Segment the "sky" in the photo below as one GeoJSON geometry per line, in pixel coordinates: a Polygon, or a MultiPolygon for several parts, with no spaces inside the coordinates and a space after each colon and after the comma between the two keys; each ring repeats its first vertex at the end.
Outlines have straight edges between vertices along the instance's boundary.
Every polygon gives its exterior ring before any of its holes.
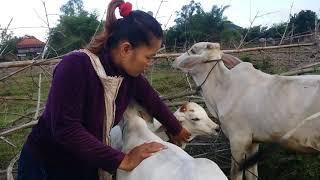
{"type": "MultiPolygon", "coordinates": [[[[257,25],[270,26],[275,23],[287,22],[291,9],[291,14],[295,14],[302,10],[311,10],[317,13],[318,17],[320,17],[320,0],[195,0],[195,2],[200,2],[205,11],[210,11],[213,5],[221,6],[230,5],[224,14],[230,21],[242,27],[249,27],[256,14],[257,18],[253,21],[253,25],[257,25]]],[[[60,12],[59,8],[69,0],[1,0],[0,13],[0,28],[5,28],[12,18],[9,28],[16,36],[32,35],[43,41],[45,41],[47,37],[47,29],[45,8],[43,2],[44,2],[47,10],[49,25],[50,27],[54,27],[58,22],[60,12]]],[[[161,0],[127,0],[133,4],[133,8],[145,11],[152,11],[156,15],[157,13],[157,19],[163,26],[164,29],[174,25],[175,12],[181,10],[182,6],[189,3],[191,0],[164,0],[161,5],[161,0]]],[[[110,0],[83,0],[85,9],[89,11],[97,11],[100,19],[101,19],[110,0]]]]}

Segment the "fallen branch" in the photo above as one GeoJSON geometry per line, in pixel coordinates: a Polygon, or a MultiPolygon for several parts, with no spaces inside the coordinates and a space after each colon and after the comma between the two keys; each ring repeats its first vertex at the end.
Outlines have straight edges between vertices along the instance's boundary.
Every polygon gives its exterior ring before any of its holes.
{"type": "Polygon", "coordinates": [[[34,61],[34,63],[28,65],[10,74],[0,79],[0,82],[5,80],[10,77],[24,70],[36,65],[40,65],[40,64],[45,62],[46,61],[50,61],[50,59],[46,60],[44,60],[40,62],[34,61]]]}
{"type": "Polygon", "coordinates": [[[320,67],[309,67],[311,68],[300,69],[296,70],[283,73],[279,74],[285,76],[289,76],[294,75],[307,73],[312,72],[319,70],[320,70],[320,67]]]}
{"type": "Polygon", "coordinates": [[[318,70],[319,67],[317,66],[320,66],[320,62],[316,62],[318,63],[314,63],[306,65],[290,71],[279,74],[279,75],[288,76],[299,74],[307,73],[308,72],[312,72],[318,70]]]}
{"type": "Polygon", "coordinates": [[[8,144],[16,148],[18,146],[15,145],[6,138],[2,136],[0,136],[1,141],[2,140],[8,144]]]}
{"type": "Polygon", "coordinates": [[[308,68],[311,67],[319,66],[320,64],[320,62],[316,62],[318,63],[314,63],[303,66],[295,69],[295,70],[308,68]]]}
{"type": "Polygon", "coordinates": [[[32,127],[39,122],[37,121],[39,120],[34,120],[30,122],[17,127],[11,128],[7,130],[0,132],[0,136],[5,136],[13,133],[19,130],[27,128],[32,127]]]}
{"type": "MultiPolygon", "coordinates": [[[[35,110],[33,111],[32,111],[24,115],[20,115],[20,117],[12,121],[11,125],[13,126],[18,123],[22,123],[19,121],[24,118],[27,118],[33,120],[33,117],[29,116],[35,113],[37,111],[35,110]]],[[[42,107],[41,109],[40,107],[40,111],[44,110],[44,107],[42,107]]]]}
{"type": "Polygon", "coordinates": [[[24,100],[31,101],[38,101],[35,99],[33,99],[29,97],[25,97],[13,96],[0,96],[0,99],[5,101],[9,100],[16,101],[21,101],[19,100],[24,101],[24,100]]]}
{"type": "Polygon", "coordinates": [[[13,173],[12,175],[13,167],[15,163],[19,158],[20,156],[20,151],[10,162],[10,163],[7,169],[7,180],[14,180],[13,173]]]}
{"type": "Polygon", "coordinates": [[[0,114],[14,115],[19,116],[21,117],[19,118],[27,118],[32,119],[34,118],[26,115],[24,115],[17,113],[12,113],[4,112],[0,112],[0,114]]]}
{"type": "Polygon", "coordinates": [[[30,65],[52,65],[56,64],[61,61],[61,59],[55,58],[51,59],[49,59],[43,60],[44,59],[38,60],[32,60],[18,61],[8,62],[4,62],[0,63],[0,69],[3,68],[7,68],[24,67],[30,65]]]}
{"type": "Polygon", "coordinates": [[[275,46],[259,47],[253,48],[249,48],[234,50],[223,50],[224,53],[234,53],[247,52],[252,51],[269,50],[273,49],[290,48],[294,47],[309,46],[313,46],[316,44],[314,43],[304,43],[302,44],[295,44],[285,45],[275,46]]]}

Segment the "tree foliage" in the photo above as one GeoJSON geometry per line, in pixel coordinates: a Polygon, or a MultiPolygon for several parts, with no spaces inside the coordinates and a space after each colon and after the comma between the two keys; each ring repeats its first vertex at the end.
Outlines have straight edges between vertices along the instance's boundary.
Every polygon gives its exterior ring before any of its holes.
{"type": "Polygon", "coordinates": [[[303,10],[296,14],[290,18],[290,25],[294,24],[292,25],[294,26],[289,26],[294,28],[290,30],[293,30],[295,34],[305,33],[309,33],[313,31],[315,26],[315,20],[317,17],[316,13],[310,10],[303,10]]]}
{"type": "MultiPolygon", "coordinates": [[[[290,18],[289,24],[285,23],[281,23],[272,25],[271,27],[255,26],[251,28],[246,39],[248,41],[249,41],[260,38],[271,38],[278,39],[282,37],[285,32],[286,26],[287,26],[286,36],[293,34],[293,35],[306,34],[313,32],[315,27],[315,20],[319,21],[317,16],[316,13],[310,10],[303,10],[298,13],[294,15],[290,18]]],[[[248,29],[244,28],[242,34],[246,34],[245,33],[248,29]]]]}
{"type": "Polygon", "coordinates": [[[240,27],[231,22],[223,15],[225,11],[229,6],[225,6],[219,7],[214,5],[209,12],[204,12],[201,4],[193,0],[188,4],[183,6],[180,11],[177,12],[177,17],[175,20],[175,25],[165,31],[166,36],[165,41],[167,47],[177,46],[178,47],[186,47],[191,45],[195,42],[204,41],[220,42],[225,48],[233,48],[237,46],[242,38],[246,35],[245,42],[252,42],[250,41],[258,42],[260,38],[272,41],[275,43],[274,39],[280,39],[286,31],[286,35],[294,33],[292,34],[310,33],[315,28],[315,19],[317,19],[316,13],[310,10],[303,10],[291,17],[289,23],[290,24],[284,23],[275,24],[269,27],[260,25],[254,26],[249,29],[240,27]]]}
{"type": "Polygon", "coordinates": [[[177,17],[175,21],[177,23],[173,27],[169,28],[166,32],[166,45],[169,46],[177,45],[178,46],[187,46],[199,41],[219,41],[221,37],[221,33],[225,28],[225,26],[229,25],[233,25],[233,27],[237,27],[230,22],[223,14],[224,12],[229,6],[218,7],[214,5],[210,12],[204,12],[200,4],[201,3],[196,3],[192,0],[189,4],[182,7],[181,11],[177,12],[177,17]]]}
{"type": "Polygon", "coordinates": [[[0,54],[1,56],[5,56],[10,53],[12,54],[16,54],[17,53],[16,44],[21,38],[14,36],[12,32],[7,30],[8,29],[3,29],[0,33],[0,54]]]}
{"type": "Polygon", "coordinates": [[[281,38],[284,32],[285,32],[286,24],[287,23],[278,23],[280,24],[275,24],[270,27],[265,31],[267,32],[264,32],[264,37],[269,38],[269,37],[274,38],[281,38]]]}
{"type": "Polygon", "coordinates": [[[241,35],[240,31],[235,29],[227,28],[225,28],[221,33],[221,44],[225,47],[231,47],[229,48],[233,47],[233,48],[237,47],[237,46],[240,41],[242,36],[241,35]]]}
{"type": "Polygon", "coordinates": [[[80,14],[84,11],[83,4],[82,0],[70,0],[60,8],[60,10],[64,15],[69,16],[75,16],[80,14]]]}
{"type": "Polygon", "coordinates": [[[83,47],[89,43],[97,28],[100,22],[97,19],[97,14],[94,12],[89,12],[83,9],[83,4],[82,0],[69,0],[66,4],[61,7],[62,14],[60,17],[58,25],[50,31],[50,38],[51,38],[49,50],[50,56],[54,56],[63,54],[73,50],[78,49],[83,47]]]}

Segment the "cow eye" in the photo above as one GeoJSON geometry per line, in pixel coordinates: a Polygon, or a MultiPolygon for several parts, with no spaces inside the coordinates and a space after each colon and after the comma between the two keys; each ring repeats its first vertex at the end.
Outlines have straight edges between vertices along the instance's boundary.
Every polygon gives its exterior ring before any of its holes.
{"type": "Polygon", "coordinates": [[[197,118],[193,118],[190,120],[195,121],[199,121],[201,119],[197,118]]]}
{"type": "Polygon", "coordinates": [[[192,49],[190,50],[192,54],[196,54],[197,53],[193,50],[195,49],[192,49]]]}

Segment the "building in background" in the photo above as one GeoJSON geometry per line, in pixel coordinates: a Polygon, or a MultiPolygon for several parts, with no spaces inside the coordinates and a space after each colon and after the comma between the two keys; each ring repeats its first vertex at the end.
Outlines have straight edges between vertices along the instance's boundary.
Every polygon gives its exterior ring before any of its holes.
{"type": "Polygon", "coordinates": [[[20,60],[28,59],[32,59],[38,57],[42,52],[45,46],[45,43],[39,40],[33,36],[25,35],[16,45],[17,51],[17,55],[20,60]]]}

